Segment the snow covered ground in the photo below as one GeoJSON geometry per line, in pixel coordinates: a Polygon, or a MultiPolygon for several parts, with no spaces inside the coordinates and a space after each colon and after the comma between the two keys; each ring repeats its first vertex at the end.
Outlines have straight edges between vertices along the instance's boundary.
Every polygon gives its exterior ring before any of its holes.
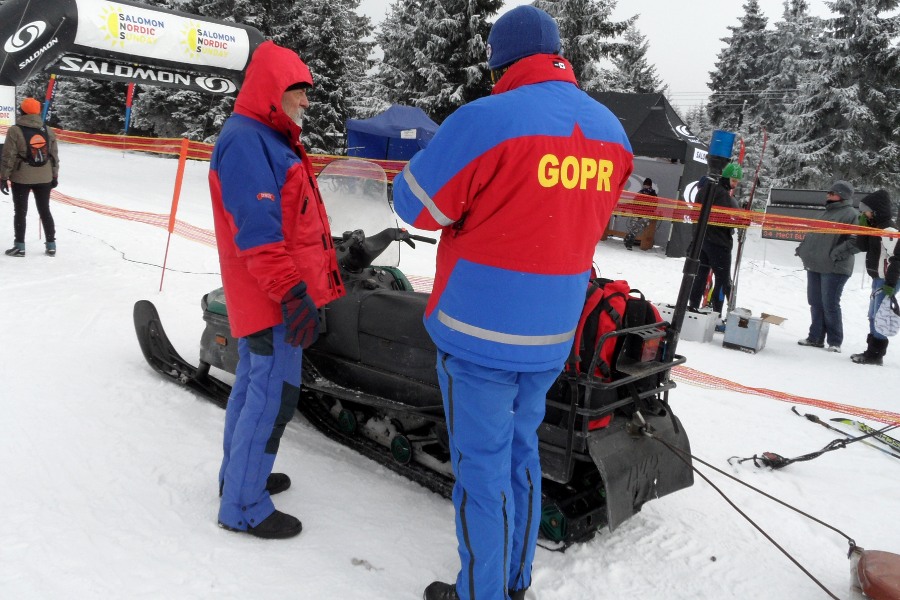
{"type": "MultiPolygon", "coordinates": [[[[451,504],[324,437],[297,415],[284,435],[275,468],[291,474],[295,486],[275,499],[278,508],[302,518],[304,533],[287,541],[264,541],[224,531],[216,526],[218,469],[224,411],[156,375],[144,361],[133,333],[132,308],[137,299],[151,299],[158,307],[170,337],[184,357],[195,362],[202,327],[200,296],[220,284],[215,249],[173,236],[162,294],[159,290],[166,231],[53,202],[59,251],[56,259],[44,256],[32,203],[24,259],[0,258],[0,512],[7,516],[0,545],[0,595],[4,598],[187,598],[417,599],[429,581],[452,579],[458,567],[451,504]]],[[[746,522],[698,477],[693,487],[651,503],[613,533],[605,532],[563,554],[538,550],[533,588],[539,600],[582,600],[636,598],[691,599],[819,599],[826,594],[746,522]]],[[[727,458],[771,451],[790,457],[817,450],[838,436],[791,414],[790,403],[680,382],[671,399],[688,432],[694,454],[840,529],[866,548],[900,552],[898,460],[860,444],[773,472],[746,465],[730,468],[727,458]]],[[[739,305],[788,318],[783,325],[771,327],[766,348],[756,356],[721,347],[721,333],[710,343],[680,342],[689,367],[739,383],[826,401],[897,411],[900,349],[891,349],[882,368],[852,364],[848,354],[863,350],[869,282],[859,261],[843,297],[846,336],[843,355],[797,346],[809,327],[804,275],[791,243],[764,241],[755,230],[750,235],[741,277],[739,305]]],[[[167,214],[177,161],[63,144],[59,192],[113,207],[167,214]]],[[[704,468],[717,485],[838,597],[848,597],[849,565],[844,538],[704,468]]],[[[675,303],[684,261],[665,257],[661,250],[627,252],[618,239],[600,243],[595,260],[604,277],[625,278],[653,300],[675,303]]],[[[177,217],[192,225],[212,229],[206,179],[208,164],[190,162],[177,217]]],[[[401,267],[415,275],[433,275],[434,248],[421,243],[415,253],[406,252],[401,267]]],[[[11,234],[12,202],[0,195],[0,223],[11,234]]],[[[826,418],[836,415],[814,407],[798,407],[826,418]]]]}

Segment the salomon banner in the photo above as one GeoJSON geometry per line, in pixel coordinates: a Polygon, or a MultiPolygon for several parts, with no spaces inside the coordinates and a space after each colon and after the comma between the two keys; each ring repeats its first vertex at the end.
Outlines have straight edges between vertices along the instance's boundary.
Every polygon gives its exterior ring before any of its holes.
{"type": "Polygon", "coordinates": [[[16,108],[16,98],[15,96],[16,88],[11,86],[0,86],[0,145],[5,141],[5,133],[8,127],[15,124],[16,108]]]}
{"type": "Polygon", "coordinates": [[[252,53],[264,38],[255,28],[152,7],[129,1],[83,0],[10,0],[0,7],[0,38],[7,53],[0,68],[0,84],[21,84],[39,70],[46,68],[56,74],[163,86],[226,94],[236,92],[252,53]]]}
{"type": "Polygon", "coordinates": [[[3,52],[0,61],[0,85],[20,85],[54,61],[65,48],[69,47],[74,43],[78,16],[77,6],[74,0],[7,0],[0,8],[0,42],[3,52]]]}

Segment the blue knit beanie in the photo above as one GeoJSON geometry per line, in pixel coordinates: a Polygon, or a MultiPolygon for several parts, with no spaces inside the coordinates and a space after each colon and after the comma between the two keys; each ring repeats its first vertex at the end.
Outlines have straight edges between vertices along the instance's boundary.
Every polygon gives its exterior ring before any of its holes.
{"type": "Polygon", "coordinates": [[[536,54],[557,54],[560,49],[560,40],[558,26],[554,19],[546,12],[530,5],[521,5],[504,14],[494,23],[489,34],[487,47],[488,67],[493,70],[501,69],[524,57],[536,54]]]}

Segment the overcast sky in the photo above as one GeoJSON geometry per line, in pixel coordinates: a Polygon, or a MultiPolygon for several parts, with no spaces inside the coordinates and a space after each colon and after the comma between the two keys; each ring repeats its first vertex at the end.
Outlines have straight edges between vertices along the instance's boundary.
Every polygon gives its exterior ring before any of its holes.
{"type": "MultiPolygon", "coordinates": [[[[659,75],[669,87],[668,97],[672,103],[681,106],[697,104],[705,100],[710,92],[706,85],[717,55],[724,45],[720,39],[730,34],[727,26],[736,26],[743,13],[743,0],[690,0],[686,2],[673,2],[669,0],[619,0],[613,15],[613,20],[622,20],[637,14],[639,18],[637,23],[639,31],[649,40],[648,61],[655,66],[659,75]]],[[[380,23],[391,0],[361,0],[360,12],[370,17],[376,25],[380,23]]],[[[771,28],[774,22],[780,20],[783,10],[783,0],[758,0],[771,28]]],[[[830,13],[823,0],[809,0],[812,14],[828,17],[830,13]]],[[[507,0],[501,13],[521,4],[529,4],[532,0],[507,0]]]]}

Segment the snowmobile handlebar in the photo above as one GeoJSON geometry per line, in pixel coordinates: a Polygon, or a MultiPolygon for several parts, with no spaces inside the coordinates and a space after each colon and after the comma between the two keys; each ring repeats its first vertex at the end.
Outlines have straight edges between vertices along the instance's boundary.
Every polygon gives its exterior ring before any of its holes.
{"type": "Polygon", "coordinates": [[[411,234],[405,228],[388,228],[368,238],[362,229],[344,232],[341,239],[336,245],[339,255],[339,262],[344,269],[351,272],[357,272],[372,265],[373,261],[392,243],[396,241],[402,241],[415,248],[414,240],[434,244],[438,241],[429,237],[411,234]]]}

